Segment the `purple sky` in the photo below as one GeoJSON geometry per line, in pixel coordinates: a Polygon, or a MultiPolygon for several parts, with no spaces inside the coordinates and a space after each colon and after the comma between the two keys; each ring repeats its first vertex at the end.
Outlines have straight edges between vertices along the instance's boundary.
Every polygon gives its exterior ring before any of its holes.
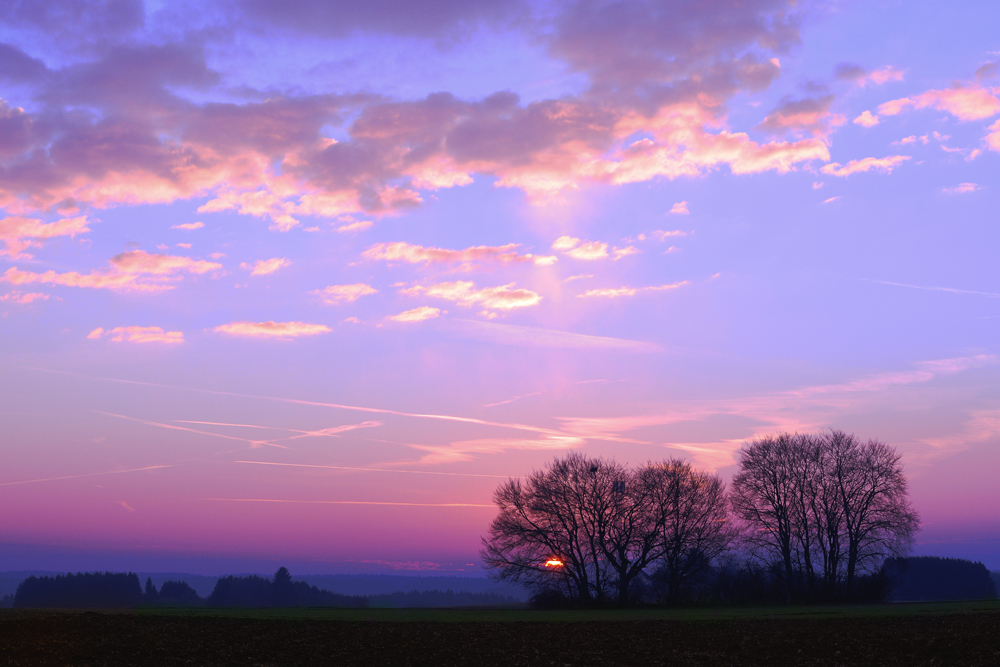
{"type": "Polygon", "coordinates": [[[677,455],[729,478],[736,450],[755,434],[840,428],[900,449],[923,525],[915,553],[974,558],[1000,570],[1000,291],[997,175],[1000,171],[1000,8],[997,2],[720,0],[531,2],[236,0],[191,2],[38,0],[0,3],[0,511],[0,570],[105,568],[268,571],[278,561],[301,573],[406,570],[475,572],[495,485],[575,449],[633,464],[677,455]]]}

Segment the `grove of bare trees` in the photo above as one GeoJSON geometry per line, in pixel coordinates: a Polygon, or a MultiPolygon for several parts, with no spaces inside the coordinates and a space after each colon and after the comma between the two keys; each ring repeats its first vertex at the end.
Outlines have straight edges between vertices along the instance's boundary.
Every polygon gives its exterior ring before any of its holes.
{"type": "Polygon", "coordinates": [[[850,599],[861,578],[871,579],[888,557],[906,555],[920,521],[910,505],[899,454],[887,445],[835,431],[824,435],[779,434],[749,441],[737,454],[738,468],[729,491],[719,476],[696,470],[677,458],[629,468],[613,461],[572,453],[521,479],[507,480],[493,494],[499,511],[483,541],[482,558],[494,578],[528,586],[541,598],[548,596],[580,606],[611,604],[622,606],[643,600],[675,604],[698,597],[733,598],[734,581],[747,590],[749,579],[770,598],[790,601],[850,599]]]}

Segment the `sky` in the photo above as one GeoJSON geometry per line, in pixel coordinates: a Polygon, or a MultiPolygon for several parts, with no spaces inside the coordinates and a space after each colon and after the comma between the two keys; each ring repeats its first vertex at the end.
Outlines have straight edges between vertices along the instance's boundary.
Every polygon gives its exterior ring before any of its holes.
{"type": "Polygon", "coordinates": [[[563,2],[239,0],[164,1],[1,0],[0,16],[0,570],[122,568],[214,574],[289,566],[294,573],[400,572],[476,574],[496,486],[574,450],[635,465],[676,456],[729,479],[742,443],[778,431],[845,430],[898,448],[923,525],[913,553],[972,558],[1000,571],[1000,275],[995,264],[1000,240],[1000,5],[993,1],[573,0],[563,2]]]}

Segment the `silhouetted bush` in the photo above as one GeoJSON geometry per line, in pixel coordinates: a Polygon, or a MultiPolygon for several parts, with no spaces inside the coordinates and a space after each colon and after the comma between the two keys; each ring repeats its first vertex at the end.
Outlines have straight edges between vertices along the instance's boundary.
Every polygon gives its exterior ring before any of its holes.
{"type": "Polygon", "coordinates": [[[926,557],[892,558],[884,564],[883,572],[892,585],[891,600],[898,601],[992,599],[997,597],[996,585],[990,573],[982,563],[952,558],[926,557]]]}
{"type": "Polygon", "coordinates": [[[276,581],[255,575],[239,577],[229,576],[220,578],[207,601],[211,606],[232,607],[337,607],[358,608],[366,606],[366,600],[362,597],[341,595],[312,586],[304,582],[293,582],[286,568],[281,568],[276,574],[276,581]]]}
{"type": "Polygon", "coordinates": [[[29,577],[19,585],[14,597],[13,606],[19,608],[128,608],[138,606],[144,599],[138,576],[133,573],[95,573],[62,574],[55,577],[29,577]]]}
{"type": "Polygon", "coordinates": [[[11,594],[7,594],[0,597],[0,608],[9,608],[13,607],[14,596],[11,594]]]}
{"type": "Polygon", "coordinates": [[[549,589],[540,591],[532,596],[529,601],[529,606],[534,609],[544,610],[567,609],[574,607],[574,601],[558,590],[549,589]]]}

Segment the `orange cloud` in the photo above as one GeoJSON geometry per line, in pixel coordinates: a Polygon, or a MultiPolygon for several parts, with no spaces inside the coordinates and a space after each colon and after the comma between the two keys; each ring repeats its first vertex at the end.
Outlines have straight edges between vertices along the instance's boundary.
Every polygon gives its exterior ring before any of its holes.
{"type": "Polygon", "coordinates": [[[285,258],[272,258],[265,260],[260,260],[251,265],[247,263],[241,263],[240,267],[246,270],[251,270],[251,276],[266,275],[271,274],[281,269],[290,265],[291,261],[285,258]]]}
{"type": "Polygon", "coordinates": [[[990,149],[995,151],[1000,152],[1000,121],[997,121],[988,128],[990,132],[985,138],[985,142],[990,149]]]}
{"type": "Polygon", "coordinates": [[[196,222],[192,223],[187,223],[175,225],[171,227],[172,229],[185,230],[189,231],[203,228],[204,224],[201,222],[196,222]]]}
{"type": "Polygon", "coordinates": [[[178,344],[184,341],[183,332],[177,331],[166,332],[160,327],[147,327],[131,326],[129,327],[118,327],[108,330],[99,327],[88,334],[87,339],[95,339],[108,338],[115,342],[156,343],[178,344]]]}
{"type": "Polygon", "coordinates": [[[509,244],[502,246],[478,246],[460,250],[454,250],[438,248],[428,248],[403,242],[381,243],[372,246],[361,254],[365,259],[403,262],[416,264],[425,262],[442,263],[474,262],[479,261],[495,261],[501,263],[525,262],[533,259],[531,254],[521,255],[516,250],[520,244],[509,244]]]}
{"type": "Polygon", "coordinates": [[[19,217],[9,217],[0,219],[0,238],[4,243],[4,247],[0,252],[0,256],[6,255],[14,259],[22,256],[32,257],[24,252],[29,247],[41,247],[40,240],[63,236],[68,236],[72,238],[81,233],[90,231],[87,218],[83,216],[71,218],[67,218],[51,223],[45,224],[41,220],[19,217]]]}
{"type": "Polygon", "coordinates": [[[690,214],[687,201],[682,201],[674,204],[673,205],[668,213],[677,214],[686,215],[690,214]]]}
{"type": "Polygon", "coordinates": [[[399,322],[416,322],[436,318],[441,314],[441,310],[437,308],[427,306],[423,306],[414,309],[408,310],[388,318],[388,319],[399,322]]]}
{"type": "Polygon", "coordinates": [[[327,333],[332,330],[325,325],[304,323],[295,321],[287,322],[268,321],[264,322],[239,321],[214,327],[214,331],[236,336],[256,338],[268,338],[287,339],[302,336],[308,336],[327,333]]]}
{"type": "Polygon", "coordinates": [[[981,186],[975,183],[960,183],[959,185],[949,188],[944,188],[943,191],[948,194],[961,194],[974,192],[980,189],[981,186]]]}
{"type": "Polygon", "coordinates": [[[361,283],[356,284],[334,285],[318,290],[309,292],[318,296],[328,305],[338,305],[344,302],[353,302],[363,296],[373,294],[379,291],[368,284],[361,283]]]}
{"type": "Polygon", "coordinates": [[[844,165],[835,162],[826,165],[820,169],[821,173],[841,177],[846,177],[856,173],[874,170],[890,173],[898,166],[907,160],[911,159],[910,156],[893,155],[882,158],[870,157],[858,160],[853,160],[844,165]]]}
{"type": "Polygon", "coordinates": [[[371,221],[357,221],[342,225],[336,228],[336,232],[345,233],[358,232],[370,228],[375,224],[371,221]]]}
{"type": "Polygon", "coordinates": [[[454,301],[462,306],[468,307],[478,304],[490,308],[506,310],[537,305],[541,301],[542,297],[533,291],[525,289],[513,289],[514,283],[496,287],[477,289],[472,281],[457,281],[448,283],[441,283],[427,287],[417,286],[407,289],[401,290],[401,293],[411,296],[422,295],[454,301]]]}

